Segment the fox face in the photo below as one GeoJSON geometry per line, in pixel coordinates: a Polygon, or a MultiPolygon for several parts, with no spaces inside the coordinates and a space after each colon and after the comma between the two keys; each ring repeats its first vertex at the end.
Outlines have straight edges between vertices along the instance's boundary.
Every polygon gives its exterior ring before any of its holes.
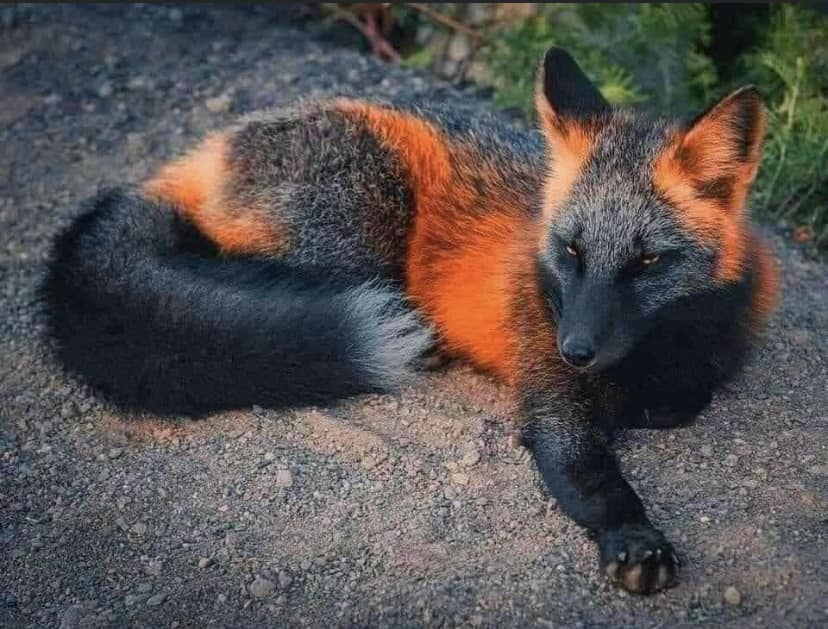
{"type": "Polygon", "coordinates": [[[538,266],[557,324],[557,346],[565,362],[580,369],[598,372],[618,363],[660,322],[683,317],[716,316],[692,310],[692,303],[717,288],[741,281],[747,262],[750,231],[743,207],[757,168],[763,127],[762,103],[754,89],[743,89],[725,98],[686,126],[612,109],[567,53],[553,48],[545,57],[536,96],[538,114],[549,149],[550,170],[544,191],[538,266]]]}

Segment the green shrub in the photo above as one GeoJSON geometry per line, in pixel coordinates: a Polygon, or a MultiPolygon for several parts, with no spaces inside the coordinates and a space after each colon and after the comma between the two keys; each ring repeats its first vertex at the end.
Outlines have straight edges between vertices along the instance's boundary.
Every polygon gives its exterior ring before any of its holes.
{"type": "Polygon", "coordinates": [[[788,4],[773,7],[769,25],[755,48],[743,56],[742,61],[745,76],[759,86],[765,97],[768,108],[768,126],[761,170],[754,189],[753,205],[760,212],[783,220],[793,226],[810,230],[817,245],[828,246],[828,98],[828,18],[809,9],[788,4]]]}
{"type": "Polygon", "coordinates": [[[543,51],[551,45],[559,45],[569,50],[595,82],[609,101],[620,106],[645,105],[688,112],[707,99],[716,80],[715,67],[703,51],[709,40],[709,25],[706,8],[699,5],[645,4],[559,4],[543,6],[538,15],[522,22],[492,27],[487,34],[488,44],[484,51],[497,104],[530,113],[535,70],[543,51]]]}

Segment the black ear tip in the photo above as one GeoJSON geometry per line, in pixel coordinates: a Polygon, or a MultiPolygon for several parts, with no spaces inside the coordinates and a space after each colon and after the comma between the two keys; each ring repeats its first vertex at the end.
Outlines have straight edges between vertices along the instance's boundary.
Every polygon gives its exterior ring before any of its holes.
{"type": "Polygon", "coordinates": [[[728,98],[729,100],[738,101],[747,106],[754,107],[761,107],[764,103],[764,101],[761,93],[757,86],[753,85],[746,85],[731,93],[728,98]]]}
{"type": "Polygon", "coordinates": [[[571,55],[565,49],[555,46],[551,46],[546,52],[544,56],[544,69],[547,74],[555,74],[565,70],[570,70],[574,67],[577,68],[577,64],[571,55]]]}

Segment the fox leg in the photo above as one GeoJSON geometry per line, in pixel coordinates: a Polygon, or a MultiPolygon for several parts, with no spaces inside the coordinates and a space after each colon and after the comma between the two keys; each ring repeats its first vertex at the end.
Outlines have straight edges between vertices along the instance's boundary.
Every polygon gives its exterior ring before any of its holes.
{"type": "Polygon", "coordinates": [[[607,446],[599,429],[592,424],[582,402],[546,391],[523,394],[523,437],[532,454],[545,484],[564,512],[594,535],[599,548],[601,569],[624,589],[637,593],[651,593],[670,586],[675,582],[678,568],[678,559],[670,543],[649,521],[639,497],[623,477],[614,456],[607,446]]]}
{"type": "Polygon", "coordinates": [[[517,331],[514,382],[520,397],[523,439],[532,454],[545,485],[565,513],[593,535],[598,545],[601,570],[626,590],[637,593],[651,593],[670,586],[675,582],[679,563],[673,547],[650,522],[639,497],[623,477],[616,460],[608,446],[601,423],[594,421],[596,411],[620,398],[619,391],[608,390],[601,395],[594,383],[579,379],[578,375],[564,365],[557,350],[554,325],[547,305],[534,292],[519,296],[515,304],[515,327],[517,331]]]}

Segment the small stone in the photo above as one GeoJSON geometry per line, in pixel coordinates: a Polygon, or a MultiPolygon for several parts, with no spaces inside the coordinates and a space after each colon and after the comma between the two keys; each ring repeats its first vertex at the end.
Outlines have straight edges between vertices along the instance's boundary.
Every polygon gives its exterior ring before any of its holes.
{"type": "Polygon", "coordinates": [[[451,480],[454,484],[463,486],[468,485],[469,481],[469,476],[464,473],[455,473],[451,475],[451,480]]]}
{"type": "Polygon", "coordinates": [[[738,463],[738,456],[734,454],[729,454],[725,459],[725,464],[730,467],[735,467],[738,463]]]}
{"type": "Polygon", "coordinates": [[[113,88],[111,84],[107,82],[108,83],[104,83],[99,87],[97,92],[99,97],[104,98],[111,96],[113,92],[113,88]]]}
{"type": "Polygon", "coordinates": [[[709,445],[703,445],[700,449],[701,455],[705,457],[711,457],[713,454],[713,450],[711,446],[709,445]]]}
{"type": "Polygon", "coordinates": [[[147,573],[153,576],[159,577],[161,574],[163,562],[159,559],[154,559],[149,562],[147,569],[147,573]]]}
{"type": "Polygon", "coordinates": [[[108,456],[111,459],[115,459],[119,457],[120,457],[123,452],[123,448],[113,448],[109,451],[108,456]]]}
{"type": "Polygon", "coordinates": [[[303,571],[307,571],[311,569],[312,565],[312,561],[306,559],[301,562],[300,566],[303,571]]]}
{"type": "Polygon", "coordinates": [[[217,601],[222,604],[226,602],[227,600],[227,596],[224,594],[219,594],[217,597],[217,601]]]}
{"type": "Polygon", "coordinates": [[[808,473],[819,476],[828,476],[828,465],[815,465],[808,468],[808,473]]]}
{"type": "Polygon", "coordinates": [[[157,607],[161,605],[165,600],[167,595],[164,593],[159,593],[147,599],[146,605],[150,607],[157,607]]]}
{"type": "Polygon", "coordinates": [[[461,462],[464,467],[472,467],[478,464],[481,458],[480,452],[478,450],[474,449],[465,454],[462,459],[461,462]]]}
{"type": "Polygon", "coordinates": [[[147,532],[148,528],[146,524],[142,522],[139,522],[134,524],[131,528],[132,532],[137,535],[142,536],[147,532]]]}
{"type": "Polygon", "coordinates": [[[268,462],[273,462],[276,458],[275,454],[272,452],[266,452],[264,456],[264,460],[268,462]]]}
{"type": "Polygon", "coordinates": [[[282,469],[277,471],[276,475],[275,482],[278,487],[285,487],[283,488],[291,487],[293,483],[293,478],[292,474],[290,470],[282,469]]]}
{"type": "Polygon", "coordinates": [[[182,10],[177,8],[172,8],[168,14],[170,19],[174,24],[179,25],[183,22],[183,14],[182,10]]]}
{"type": "Polygon", "coordinates": [[[199,559],[198,566],[201,570],[202,569],[209,567],[213,563],[213,559],[208,557],[203,557],[199,559]]]}
{"type": "Polygon", "coordinates": [[[741,604],[742,598],[741,594],[738,589],[733,586],[728,586],[724,592],[724,599],[726,603],[733,606],[737,606],[741,604]]]}
{"type": "Polygon", "coordinates": [[[83,621],[86,614],[86,609],[80,605],[72,605],[61,615],[59,629],[75,629],[80,626],[83,621]]]}
{"type": "Polygon", "coordinates": [[[133,77],[129,80],[127,85],[131,89],[139,89],[145,87],[147,84],[145,77],[139,75],[133,77]]]}
{"type": "Polygon", "coordinates": [[[228,547],[221,547],[215,554],[215,561],[220,564],[227,564],[230,560],[230,553],[228,547]]]}
{"type": "Polygon", "coordinates": [[[278,576],[278,580],[280,588],[285,589],[289,588],[292,583],[292,577],[285,571],[280,571],[278,576]]]}
{"type": "Polygon", "coordinates": [[[227,94],[223,94],[218,96],[210,98],[205,101],[205,105],[211,113],[225,113],[231,110],[232,104],[232,98],[227,94]]]}
{"type": "Polygon", "coordinates": [[[255,597],[261,599],[269,597],[275,589],[275,584],[271,581],[262,577],[256,577],[249,587],[250,593],[255,597]]]}
{"type": "Polygon", "coordinates": [[[139,584],[138,584],[137,588],[136,588],[139,593],[149,593],[152,589],[152,584],[147,582],[143,582],[139,584]]]}

